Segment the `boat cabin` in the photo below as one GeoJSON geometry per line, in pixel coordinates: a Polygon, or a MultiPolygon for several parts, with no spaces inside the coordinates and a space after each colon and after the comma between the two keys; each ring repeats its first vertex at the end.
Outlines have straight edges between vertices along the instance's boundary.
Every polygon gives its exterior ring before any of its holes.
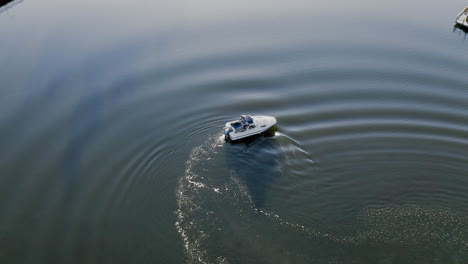
{"type": "Polygon", "coordinates": [[[251,116],[247,115],[241,115],[240,119],[230,123],[231,125],[234,129],[235,133],[239,132],[243,132],[249,129],[255,128],[256,127],[251,116]]]}

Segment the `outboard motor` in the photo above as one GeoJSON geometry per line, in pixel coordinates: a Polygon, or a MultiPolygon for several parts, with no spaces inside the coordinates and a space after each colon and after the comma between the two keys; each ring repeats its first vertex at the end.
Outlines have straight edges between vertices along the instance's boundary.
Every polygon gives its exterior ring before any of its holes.
{"type": "Polygon", "coordinates": [[[225,139],[229,140],[230,139],[229,134],[229,133],[233,131],[232,128],[230,128],[226,127],[224,131],[225,139]]]}

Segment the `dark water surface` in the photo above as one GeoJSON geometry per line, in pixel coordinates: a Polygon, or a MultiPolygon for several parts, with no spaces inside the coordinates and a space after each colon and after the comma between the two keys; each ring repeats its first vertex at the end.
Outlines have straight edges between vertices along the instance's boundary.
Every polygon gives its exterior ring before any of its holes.
{"type": "Polygon", "coordinates": [[[468,44],[463,31],[453,29],[455,15],[466,5],[466,1],[323,1],[192,1],[24,1],[0,11],[0,263],[431,263],[468,263],[468,44]],[[246,113],[277,116],[278,126],[274,135],[236,144],[222,141],[222,124],[246,113]]]}

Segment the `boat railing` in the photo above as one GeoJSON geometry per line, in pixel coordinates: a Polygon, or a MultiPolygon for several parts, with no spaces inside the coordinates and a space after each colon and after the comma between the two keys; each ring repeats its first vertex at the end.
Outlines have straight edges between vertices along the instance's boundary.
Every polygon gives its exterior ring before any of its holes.
{"type": "Polygon", "coordinates": [[[468,7],[465,7],[465,9],[457,15],[455,22],[464,26],[468,26],[468,7]]]}
{"type": "Polygon", "coordinates": [[[463,15],[468,15],[468,7],[464,7],[466,8],[458,14],[457,17],[458,18],[462,16],[463,15]]]}

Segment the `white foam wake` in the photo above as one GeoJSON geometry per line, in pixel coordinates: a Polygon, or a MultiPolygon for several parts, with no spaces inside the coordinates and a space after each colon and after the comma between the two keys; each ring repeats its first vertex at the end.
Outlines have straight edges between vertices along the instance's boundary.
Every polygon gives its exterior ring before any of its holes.
{"type": "MultiPolygon", "coordinates": [[[[363,209],[355,220],[357,224],[354,232],[340,235],[311,223],[298,223],[293,216],[283,217],[273,211],[255,207],[249,192],[236,173],[226,166],[223,140],[214,136],[192,151],[187,161],[184,175],[179,181],[177,192],[176,228],[182,239],[188,263],[309,263],[313,262],[328,263],[346,263],[353,258],[356,250],[370,243],[375,248],[385,252],[384,256],[376,255],[374,260],[392,264],[399,259],[402,249],[413,248],[429,253],[439,250],[442,259],[447,252],[455,252],[452,257],[454,261],[461,261],[467,258],[468,240],[468,218],[450,210],[403,205],[391,207],[371,208],[363,209]],[[336,252],[332,257],[322,252],[336,252]],[[387,245],[395,247],[388,250],[387,245]]],[[[440,257],[428,255],[428,259],[440,257]]],[[[285,163],[292,163],[285,158],[285,163]]],[[[408,255],[415,253],[408,250],[408,255]]]]}

